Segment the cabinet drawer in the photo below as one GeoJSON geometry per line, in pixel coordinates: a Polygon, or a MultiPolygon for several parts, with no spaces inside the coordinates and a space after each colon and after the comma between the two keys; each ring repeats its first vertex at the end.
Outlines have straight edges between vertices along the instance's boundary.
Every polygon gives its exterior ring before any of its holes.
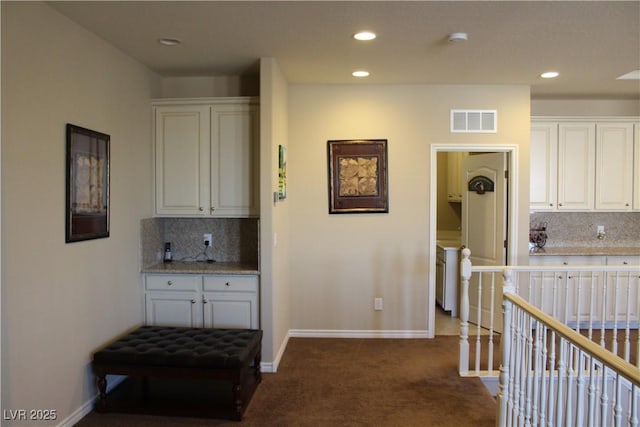
{"type": "Polygon", "coordinates": [[[607,256],[607,265],[634,266],[640,265],[640,256],[607,256]]]}
{"type": "Polygon", "coordinates": [[[145,285],[147,290],[171,290],[182,291],[187,290],[194,291],[198,291],[201,284],[201,276],[195,275],[194,276],[188,275],[145,275],[145,285]]]}
{"type": "Polygon", "coordinates": [[[212,275],[204,277],[204,291],[224,291],[247,292],[258,292],[258,277],[255,275],[212,275]]]}

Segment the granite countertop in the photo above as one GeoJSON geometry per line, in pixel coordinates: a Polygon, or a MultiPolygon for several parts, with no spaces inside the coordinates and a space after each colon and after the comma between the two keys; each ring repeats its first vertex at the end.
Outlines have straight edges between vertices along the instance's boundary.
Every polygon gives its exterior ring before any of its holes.
{"type": "Polygon", "coordinates": [[[194,262],[174,261],[167,263],[159,263],[142,268],[142,273],[189,274],[259,274],[259,271],[255,265],[251,265],[229,262],[194,262]]]}
{"type": "Polygon", "coordinates": [[[573,255],[590,256],[640,256],[640,247],[601,247],[586,246],[582,247],[544,247],[539,249],[537,248],[529,252],[529,256],[575,256],[573,255]]]}

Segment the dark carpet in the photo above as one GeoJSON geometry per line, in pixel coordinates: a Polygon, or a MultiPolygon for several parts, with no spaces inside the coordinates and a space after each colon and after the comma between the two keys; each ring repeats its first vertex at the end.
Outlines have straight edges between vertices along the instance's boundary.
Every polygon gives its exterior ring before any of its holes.
{"type": "Polygon", "coordinates": [[[433,339],[341,339],[291,338],[276,374],[263,374],[263,381],[258,387],[241,422],[210,419],[186,418],[91,412],[75,426],[82,427],[221,426],[433,426],[495,426],[496,402],[478,378],[460,378],[457,373],[458,336],[440,336],[433,339]]]}

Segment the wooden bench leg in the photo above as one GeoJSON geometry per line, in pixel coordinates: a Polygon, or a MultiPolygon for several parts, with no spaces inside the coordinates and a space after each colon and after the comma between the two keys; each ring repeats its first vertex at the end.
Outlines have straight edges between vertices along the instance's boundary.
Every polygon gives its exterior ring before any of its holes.
{"type": "Polygon", "coordinates": [[[97,384],[99,392],[99,399],[97,403],[97,412],[105,412],[107,407],[106,395],[107,382],[106,378],[106,374],[97,374],[97,384]]]}
{"type": "Polygon", "coordinates": [[[242,392],[242,388],[240,382],[234,383],[232,389],[235,406],[235,417],[239,422],[242,418],[243,405],[242,392]]]}

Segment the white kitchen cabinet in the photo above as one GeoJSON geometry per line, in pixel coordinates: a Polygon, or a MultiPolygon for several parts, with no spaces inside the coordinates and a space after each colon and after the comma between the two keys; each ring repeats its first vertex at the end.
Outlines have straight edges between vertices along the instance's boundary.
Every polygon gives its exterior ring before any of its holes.
{"type": "Polygon", "coordinates": [[[468,156],[468,152],[447,152],[447,201],[458,203],[462,202],[462,195],[465,189],[465,183],[462,174],[462,161],[464,157],[468,156]]]}
{"type": "Polygon", "coordinates": [[[559,123],[558,133],[558,210],[590,210],[594,208],[595,162],[595,123],[559,123]]]}
{"type": "Polygon", "coordinates": [[[204,276],[204,299],[205,303],[204,316],[204,327],[231,328],[235,327],[250,328],[256,328],[259,323],[258,314],[258,282],[256,276],[246,276],[235,275],[231,276],[204,276]]]}
{"type": "Polygon", "coordinates": [[[633,186],[633,123],[598,123],[596,129],[596,177],[595,208],[600,210],[619,211],[628,211],[632,209],[633,186]]]}
{"type": "Polygon", "coordinates": [[[634,173],[633,188],[634,186],[633,195],[633,210],[640,210],[640,123],[634,123],[634,173]]]}
{"type": "MultiPolygon", "coordinates": [[[[556,271],[558,272],[543,272],[531,274],[531,288],[529,297],[531,301],[545,312],[565,323],[574,327],[578,319],[583,322],[591,318],[598,323],[602,312],[602,299],[598,297],[591,297],[593,286],[594,295],[598,296],[602,295],[604,288],[604,278],[602,274],[587,275],[578,273],[556,271]],[[594,313],[595,317],[589,314],[594,313]]],[[[530,265],[549,266],[559,266],[558,271],[563,266],[606,265],[606,257],[598,256],[531,256],[530,265]]]]}
{"type": "Polygon", "coordinates": [[[553,120],[549,118],[533,119],[531,125],[530,150],[530,211],[623,211],[640,210],[640,149],[633,146],[640,146],[640,124],[629,118],[610,119],[606,118],[592,119],[568,118],[553,120]]]}
{"type": "Polygon", "coordinates": [[[180,100],[173,99],[154,102],[155,198],[156,216],[183,216],[244,217],[258,215],[257,158],[258,154],[258,108],[253,98],[203,98],[180,100]]]}
{"type": "MultiPolygon", "coordinates": [[[[639,315],[640,311],[639,304],[638,293],[640,285],[640,267],[639,268],[637,272],[627,273],[607,273],[606,277],[607,283],[607,287],[606,304],[607,308],[606,321],[610,323],[614,321],[614,317],[613,313],[618,313],[616,321],[619,325],[624,325],[627,320],[637,325],[639,320],[639,315]]],[[[635,265],[640,266],[640,262],[640,256],[607,256],[607,265],[613,265],[624,266],[635,265]]]]}
{"type": "Polygon", "coordinates": [[[531,126],[530,151],[530,209],[540,211],[555,210],[557,206],[557,172],[558,162],[557,158],[558,154],[558,126],[557,122],[533,122],[531,126]]]}
{"type": "Polygon", "coordinates": [[[458,317],[458,282],[459,268],[458,257],[459,245],[455,246],[445,246],[438,244],[436,248],[436,302],[446,311],[450,311],[452,317],[458,317]]]}
{"type": "Polygon", "coordinates": [[[231,328],[244,328],[259,329],[258,275],[205,275],[183,274],[145,274],[145,322],[149,325],[231,328]]]}

